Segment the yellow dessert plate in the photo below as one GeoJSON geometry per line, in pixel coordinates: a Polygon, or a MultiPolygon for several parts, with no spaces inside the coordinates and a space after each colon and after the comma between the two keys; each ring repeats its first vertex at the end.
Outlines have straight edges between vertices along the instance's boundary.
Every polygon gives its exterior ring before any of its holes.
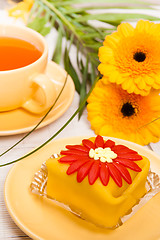
{"type": "MultiPolygon", "coordinates": [[[[155,240],[160,238],[160,194],[158,194],[151,199],[120,227],[114,230],[109,230],[100,228],[79,218],[71,213],[54,204],[51,200],[45,198],[34,194],[30,191],[30,184],[34,176],[34,173],[40,169],[42,163],[49,158],[52,153],[59,153],[61,149],[64,149],[64,146],[68,144],[79,144],[84,137],[77,137],[75,138],[56,140],[52,142],[34,154],[14,165],[10,171],[6,179],[4,194],[6,206],[11,216],[17,225],[22,230],[33,239],[44,240],[102,240],[115,240],[119,239],[128,240],[143,240],[141,239],[150,240],[150,239],[155,240]]],[[[118,139],[110,138],[121,144],[125,144],[129,147],[139,152],[139,154],[146,156],[151,161],[151,170],[159,174],[160,174],[160,157],[149,150],[143,147],[133,143],[118,139]]],[[[67,195],[67,192],[63,193],[67,195]]]]}
{"type": "MultiPolygon", "coordinates": [[[[0,136],[17,134],[27,132],[33,129],[34,126],[41,120],[44,115],[44,114],[39,115],[35,114],[33,114],[21,108],[15,110],[6,112],[0,112],[0,136]]],[[[68,108],[72,102],[74,96],[75,90],[74,84],[73,81],[69,75],[67,81],[67,82],[63,91],[55,106],[44,120],[39,126],[38,128],[44,127],[59,118],[68,108]]],[[[57,97],[62,88],[66,77],[66,71],[61,67],[55,63],[51,61],[50,61],[47,66],[46,74],[52,81],[54,83],[57,95],[57,97]]],[[[40,93],[37,93],[37,99],[39,99],[40,93]]]]}

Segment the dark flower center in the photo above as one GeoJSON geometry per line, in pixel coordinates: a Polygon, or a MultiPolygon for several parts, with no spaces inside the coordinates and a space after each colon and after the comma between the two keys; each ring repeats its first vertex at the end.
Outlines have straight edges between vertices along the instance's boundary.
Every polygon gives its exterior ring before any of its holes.
{"type": "Polygon", "coordinates": [[[146,54],[142,52],[136,52],[133,57],[135,61],[136,60],[138,62],[143,62],[146,58],[146,54]]]}
{"type": "Polygon", "coordinates": [[[121,109],[121,111],[124,117],[126,117],[127,115],[127,117],[131,116],[135,113],[135,109],[132,105],[131,103],[127,102],[128,103],[124,103],[121,109]]]}

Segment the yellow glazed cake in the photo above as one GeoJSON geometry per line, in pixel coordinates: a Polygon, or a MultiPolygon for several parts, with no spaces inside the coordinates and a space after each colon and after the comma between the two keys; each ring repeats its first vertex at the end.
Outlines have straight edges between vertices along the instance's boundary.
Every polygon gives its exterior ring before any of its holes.
{"type": "Polygon", "coordinates": [[[128,213],[132,208],[146,192],[145,184],[150,165],[149,160],[145,157],[141,156],[135,151],[123,145],[116,145],[115,141],[109,140],[105,141],[101,136],[97,136],[96,138],[84,139],[80,145],[66,145],[67,150],[61,151],[61,157],[55,159],[51,158],[47,160],[46,165],[48,170],[47,195],[52,198],[69,206],[75,213],[79,214],[82,218],[99,226],[110,228],[114,228],[117,224],[122,216],[128,213]]]}

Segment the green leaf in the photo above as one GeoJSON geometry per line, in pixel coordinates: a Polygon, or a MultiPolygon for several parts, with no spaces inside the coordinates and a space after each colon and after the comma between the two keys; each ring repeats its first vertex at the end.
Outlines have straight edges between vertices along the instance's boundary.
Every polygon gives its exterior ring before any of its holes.
{"type": "Polygon", "coordinates": [[[97,50],[98,52],[99,47],[103,46],[101,45],[103,44],[98,42],[94,44],[89,45],[91,44],[85,44],[85,47],[91,48],[97,50]]]}
{"type": "Polygon", "coordinates": [[[28,25],[28,27],[33,29],[38,32],[41,31],[46,23],[46,21],[45,17],[38,17],[40,18],[35,18],[32,22],[28,23],[27,27],[28,25]]]}
{"type": "Polygon", "coordinates": [[[62,27],[60,26],[58,30],[58,36],[56,45],[55,50],[53,54],[52,60],[58,64],[59,64],[61,60],[62,50],[62,35],[63,37],[62,32],[62,27]]]}
{"type": "Polygon", "coordinates": [[[97,67],[95,70],[95,67],[93,63],[91,63],[91,84],[92,86],[94,82],[96,78],[97,67]]]}
{"type": "MultiPolygon", "coordinates": [[[[85,39],[98,38],[100,37],[100,34],[96,32],[92,32],[94,33],[89,33],[85,35],[84,34],[81,38],[84,40],[85,39]]],[[[104,39],[106,35],[106,32],[102,32],[101,35],[101,37],[102,35],[104,39]]]]}
{"type": "MultiPolygon", "coordinates": [[[[85,67],[84,68],[82,60],[81,62],[81,66],[82,70],[80,71],[83,71],[83,75],[81,76],[83,76],[82,81],[80,92],[80,101],[79,105],[81,105],[81,104],[84,100],[86,96],[86,86],[88,71],[88,57],[86,61],[85,67]]],[[[79,120],[84,110],[85,106],[85,104],[82,109],[79,111],[79,116],[78,114],[79,120]]]]}
{"type": "MultiPolygon", "coordinates": [[[[117,4],[121,4],[125,3],[129,5],[130,4],[135,4],[133,5],[138,4],[149,5],[149,3],[144,2],[146,1],[140,0],[129,0],[131,1],[125,0],[114,0],[115,1],[111,0],[99,0],[98,3],[99,6],[102,3],[106,4],[110,4],[111,3],[113,5],[114,2],[114,5],[117,4]]],[[[88,3],[86,4],[92,3],[90,4],[94,3],[97,3],[97,0],[87,0],[87,3],[86,0],[70,0],[64,1],[65,0],[61,1],[54,2],[55,6],[63,6],[75,4],[84,4],[88,3]]],[[[53,2],[53,1],[54,0],[50,1],[53,2]]]]}
{"type": "Polygon", "coordinates": [[[81,86],[78,75],[75,70],[70,60],[68,53],[67,46],[65,49],[64,57],[64,61],[65,69],[69,74],[72,78],[74,82],[75,86],[77,92],[80,93],[81,86]]]}
{"type": "Polygon", "coordinates": [[[151,21],[159,20],[160,18],[147,15],[143,14],[139,14],[131,13],[130,14],[126,13],[104,13],[102,14],[91,14],[79,17],[77,20],[77,22],[84,22],[90,20],[97,20],[102,21],[113,24],[113,26],[115,22],[116,24],[116,25],[121,23],[121,21],[127,20],[140,19],[140,18],[144,19],[153,20],[151,21]]]}
{"type": "Polygon", "coordinates": [[[50,33],[52,27],[50,26],[48,27],[44,27],[39,33],[43,36],[45,36],[50,33]]]}
{"type": "MultiPolygon", "coordinates": [[[[93,10],[101,10],[102,8],[102,6],[100,5],[95,5],[97,6],[89,5],[91,6],[88,6],[84,7],[86,6],[79,8],[81,7],[75,8],[67,9],[66,8],[64,12],[67,14],[77,13],[80,14],[86,14],[86,11],[93,10]]],[[[132,5],[132,4],[129,5],[125,3],[119,3],[119,5],[114,4],[112,5],[113,6],[107,4],[103,6],[105,10],[106,9],[110,9],[112,7],[112,9],[116,8],[121,9],[135,9],[135,4],[132,5]]],[[[151,6],[143,5],[138,5],[137,8],[140,9],[151,9],[151,6]]]]}
{"type": "Polygon", "coordinates": [[[48,17],[47,19],[45,15],[44,17],[39,17],[34,19],[32,22],[28,23],[27,27],[28,25],[28,27],[33,29],[41,34],[41,35],[46,36],[50,31],[52,27],[51,25],[49,26],[45,26],[48,22],[48,17]]]}

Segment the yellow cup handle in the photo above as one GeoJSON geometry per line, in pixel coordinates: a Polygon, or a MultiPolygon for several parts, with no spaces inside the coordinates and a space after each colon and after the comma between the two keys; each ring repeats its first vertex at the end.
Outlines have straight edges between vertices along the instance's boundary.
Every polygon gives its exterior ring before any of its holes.
{"type": "Polygon", "coordinates": [[[30,99],[23,104],[22,107],[27,110],[33,113],[39,114],[43,112],[49,108],[53,103],[56,97],[56,92],[55,87],[52,81],[44,74],[38,74],[38,75],[33,78],[35,79],[32,79],[32,83],[33,82],[39,86],[42,90],[44,94],[45,99],[43,104],[33,99],[30,99]]]}

